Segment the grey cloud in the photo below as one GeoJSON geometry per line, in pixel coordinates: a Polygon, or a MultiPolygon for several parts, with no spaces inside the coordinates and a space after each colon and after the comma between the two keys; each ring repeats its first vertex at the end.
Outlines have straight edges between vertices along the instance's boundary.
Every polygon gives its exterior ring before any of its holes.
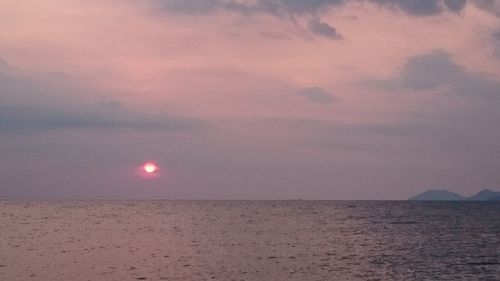
{"type": "Polygon", "coordinates": [[[499,30],[493,33],[493,35],[494,39],[499,40],[500,40],[500,30],[499,30]]]}
{"type": "Polygon", "coordinates": [[[494,0],[474,0],[473,3],[479,8],[485,11],[493,14],[498,17],[500,17],[500,1],[494,0]]]}
{"type": "Polygon", "coordinates": [[[496,140],[500,137],[500,121],[497,110],[498,103],[484,102],[486,103],[467,103],[462,107],[445,109],[437,105],[431,108],[424,114],[407,116],[396,122],[392,121],[350,123],[311,119],[280,119],[268,120],[264,123],[275,126],[293,128],[307,133],[307,143],[320,148],[357,150],[365,152],[371,151],[385,153],[394,153],[395,149],[411,146],[418,146],[425,151],[434,150],[464,153],[464,149],[471,151],[480,148],[487,154],[493,152],[500,153],[500,146],[496,140]],[[348,144],[353,144],[349,148],[348,144]]]}
{"type": "Polygon", "coordinates": [[[332,8],[344,5],[348,1],[344,0],[314,0],[310,1],[292,0],[280,0],[276,1],[272,0],[258,0],[259,5],[265,10],[270,11],[276,14],[284,13],[287,14],[316,14],[327,11],[332,8]]]}
{"type": "Polygon", "coordinates": [[[202,13],[213,12],[219,10],[228,10],[245,14],[262,12],[280,16],[284,16],[306,14],[315,14],[333,7],[342,5],[347,1],[343,0],[314,0],[310,1],[292,0],[259,0],[247,2],[240,2],[233,0],[154,0],[158,3],[165,9],[169,11],[189,13],[202,13]]]}
{"type": "Polygon", "coordinates": [[[281,40],[289,40],[290,38],[287,34],[276,32],[260,32],[259,34],[260,36],[268,39],[281,40]]]}
{"type": "Polygon", "coordinates": [[[38,131],[64,129],[127,129],[125,128],[144,130],[186,130],[199,129],[205,127],[205,123],[200,120],[191,118],[172,117],[163,115],[151,115],[134,112],[124,108],[115,109],[111,108],[104,110],[98,104],[93,107],[89,107],[76,110],[61,110],[52,108],[29,106],[24,107],[8,106],[4,106],[0,107],[0,132],[15,132],[38,131]]]}
{"type": "Polygon", "coordinates": [[[351,140],[320,140],[316,141],[311,141],[303,143],[308,146],[312,146],[329,150],[347,151],[352,152],[368,153],[372,153],[380,150],[384,148],[382,145],[376,144],[365,143],[358,141],[355,142],[351,140]]]}
{"type": "Polygon", "coordinates": [[[420,0],[417,1],[413,0],[370,0],[368,1],[378,5],[388,7],[394,9],[403,11],[409,15],[416,16],[430,16],[437,15],[443,12],[447,9],[454,12],[458,12],[464,9],[467,3],[466,0],[420,0]]]}
{"type": "Polygon", "coordinates": [[[0,57],[0,67],[3,67],[8,66],[7,62],[0,57]]]}
{"type": "Polygon", "coordinates": [[[63,97],[69,94],[66,89],[49,88],[42,84],[14,75],[0,74],[0,133],[7,133],[64,129],[122,129],[126,128],[142,130],[187,130],[200,129],[208,126],[205,121],[195,118],[148,114],[132,110],[116,102],[98,102],[94,104],[83,104],[77,101],[69,102],[63,97]]]}
{"type": "Polygon", "coordinates": [[[411,57],[404,66],[400,77],[403,85],[408,88],[416,90],[424,90],[436,88],[450,82],[456,81],[462,77],[465,71],[459,66],[452,62],[450,54],[442,50],[436,50],[429,53],[411,57]]]}
{"type": "Polygon", "coordinates": [[[408,59],[401,72],[399,77],[386,81],[382,81],[383,83],[390,84],[417,91],[441,89],[450,95],[457,95],[470,97],[493,98],[500,98],[500,82],[480,73],[471,72],[455,63],[449,53],[443,50],[436,50],[429,53],[414,56],[408,59]]]}
{"type": "Polygon", "coordinates": [[[410,15],[417,16],[427,16],[439,14],[443,11],[443,6],[441,1],[435,0],[417,0],[419,1],[411,0],[374,0],[370,1],[382,6],[386,6],[392,8],[398,9],[410,15]]]}
{"type": "Polygon", "coordinates": [[[439,14],[447,8],[454,11],[460,11],[466,6],[466,0],[367,0],[313,0],[309,1],[297,0],[260,0],[245,2],[230,0],[154,0],[158,3],[165,9],[169,11],[188,13],[207,13],[219,10],[227,10],[245,14],[256,13],[267,13],[279,16],[308,15],[317,15],[350,2],[370,2],[382,6],[400,10],[410,15],[417,16],[426,16],[439,14]]]}
{"type": "Polygon", "coordinates": [[[458,12],[464,9],[467,3],[467,0],[417,0],[419,1],[411,0],[367,0],[370,2],[374,3],[378,5],[387,7],[403,11],[409,15],[416,16],[431,16],[440,14],[447,10],[450,10],[454,12],[458,12]]]}
{"type": "Polygon", "coordinates": [[[392,9],[401,11],[412,16],[431,16],[439,14],[447,10],[458,12],[465,8],[466,0],[311,0],[307,1],[303,0],[262,0],[248,1],[226,0],[150,0],[159,5],[160,9],[165,11],[189,14],[203,14],[212,13],[223,10],[246,15],[262,13],[269,14],[282,18],[291,19],[295,22],[295,16],[305,16],[311,19],[308,25],[309,30],[315,34],[326,37],[336,39],[342,38],[335,28],[321,21],[320,16],[330,10],[341,7],[348,3],[357,2],[373,3],[373,4],[392,9]]]}
{"type": "Polygon", "coordinates": [[[72,76],[64,72],[58,71],[54,71],[53,73],[52,71],[52,75],[53,75],[59,78],[71,78],[72,76]]]}
{"type": "Polygon", "coordinates": [[[361,137],[380,135],[394,137],[398,136],[403,137],[412,137],[424,133],[435,133],[440,130],[431,128],[432,122],[425,122],[421,121],[417,122],[413,121],[387,122],[371,122],[351,123],[337,122],[315,119],[303,119],[271,119],[266,123],[272,123],[283,126],[284,125],[301,129],[304,129],[320,133],[324,136],[331,135],[357,135],[361,137]],[[421,131],[423,127],[426,131],[425,132],[421,131]]]}
{"type": "Polygon", "coordinates": [[[317,19],[312,19],[314,20],[309,21],[308,27],[311,32],[318,35],[332,39],[342,39],[342,36],[337,32],[335,28],[326,23],[322,22],[321,21],[317,19]]]}
{"type": "MultiPolygon", "coordinates": [[[[155,0],[165,11],[190,14],[202,14],[211,13],[222,10],[229,11],[240,14],[245,15],[263,13],[273,15],[282,18],[288,19],[303,15],[317,17],[317,15],[329,9],[343,5],[347,1],[343,0],[314,0],[310,1],[292,0],[259,0],[246,2],[242,2],[233,0],[155,0]]],[[[318,20],[314,20],[309,23],[309,29],[315,34],[331,38],[340,38],[335,29],[327,24],[318,20]]]]}
{"type": "Polygon", "coordinates": [[[319,87],[311,87],[300,90],[297,94],[307,99],[312,102],[325,104],[330,103],[331,103],[335,100],[333,96],[329,93],[323,89],[319,87]]]}
{"type": "Polygon", "coordinates": [[[500,30],[499,30],[492,33],[492,40],[494,56],[497,58],[500,58],[500,30]]]}
{"type": "Polygon", "coordinates": [[[466,0],[445,0],[444,2],[447,8],[448,8],[453,11],[459,11],[463,10],[466,4],[466,0]]]}
{"type": "Polygon", "coordinates": [[[203,13],[212,12],[220,8],[224,7],[227,3],[227,1],[213,0],[184,0],[186,1],[178,0],[168,0],[164,1],[160,1],[162,7],[168,10],[179,12],[190,13],[203,13]]]}

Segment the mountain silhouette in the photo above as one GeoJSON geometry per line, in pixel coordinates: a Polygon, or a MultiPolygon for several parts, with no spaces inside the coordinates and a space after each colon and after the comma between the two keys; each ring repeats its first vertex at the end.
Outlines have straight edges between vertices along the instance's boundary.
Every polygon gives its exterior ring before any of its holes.
{"type": "Polygon", "coordinates": [[[408,200],[415,201],[461,201],[466,199],[462,196],[458,194],[451,192],[447,190],[429,190],[422,193],[412,197],[408,200]]]}
{"type": "Polygon", "coordinates": [[[417,195],[410,198],[407,200],[414,201],[500,201],[500,192],[493,191],[488,189],[485,189],[469,197],[465,197],[461,195],[447,190],[442,189],[440,190],[429,190],[417,195]]]}
{"type": "Polygon", "coordinates": [[[496,192],[488,189],[484,189],[476,194],[467,198],[468,201],[500,201],[500,192],[496,192]]]}

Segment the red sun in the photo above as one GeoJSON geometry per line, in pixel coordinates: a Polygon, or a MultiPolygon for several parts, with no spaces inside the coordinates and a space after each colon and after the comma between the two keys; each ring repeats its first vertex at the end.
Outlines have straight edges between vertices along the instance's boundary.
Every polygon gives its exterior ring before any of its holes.
{"type": "Polygon", "coordinates": [[[151,162],[148,162],[144,164],[143,168],[146,173],[151,174],[157,171],[158,168],[156,164],[151,162]]]}

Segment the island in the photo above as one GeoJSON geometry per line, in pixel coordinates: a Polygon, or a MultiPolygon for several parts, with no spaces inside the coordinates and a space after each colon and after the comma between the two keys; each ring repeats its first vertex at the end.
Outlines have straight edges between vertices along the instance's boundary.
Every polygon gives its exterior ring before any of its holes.
{"type": "Polygon", "coordinates": [[[489,189],[485,189],[471,196],[467,197],[461,195],[444,189],[431,189],[410,198],[407,200],[414,201],[500,201],[500,192],[496,191],[493,191],[489,189]]]}

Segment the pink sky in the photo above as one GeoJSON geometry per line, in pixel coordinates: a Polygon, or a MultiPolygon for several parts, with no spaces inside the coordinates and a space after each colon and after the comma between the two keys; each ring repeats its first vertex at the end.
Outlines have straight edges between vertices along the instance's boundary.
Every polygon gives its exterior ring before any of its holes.
{"type": "Polygon", "coordinates": [[[0,162],[0,198],[111,198],[374,199],[403,199],[429,188],[447,188],[467,195],[483,188],[499,188],[500,124],[500,3],[493,1],[432,0],[419,2],[366,0],[282,1],[215,1],[171,0],[115,1],[47,0],[35,1],[3,0],[0,15],[0,148],[5,153],[0,162]],[[132,171],[151,159],[161,165],[161,175],[148,180],[132,171]]]}

